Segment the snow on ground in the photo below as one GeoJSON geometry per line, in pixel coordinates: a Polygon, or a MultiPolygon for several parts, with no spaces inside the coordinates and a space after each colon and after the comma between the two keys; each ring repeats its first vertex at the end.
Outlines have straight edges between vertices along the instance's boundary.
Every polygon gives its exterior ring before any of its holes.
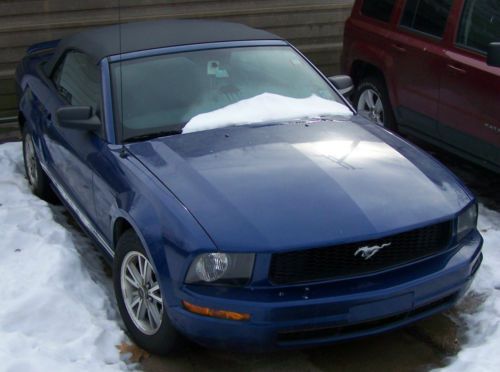
{"type": "Polygon", "coordinates": [[[109,279],[104,276],[103,265],[88,239],[67,224],[62,207],[53,207],[32,195],[24,176],[20,142],[0,145],[0,342],[0,371],[103,371],[124,370],[128,368],[116,347],[123,341],[125,336],[119,325],[114,303],[109,300],[113,297],[109,279]]]}
{"type": "Polygon", "coordinates": [[[246,99],[211,112],[201,114],[194,117],[189,121],[183,129],[183,133],[187,133],[218,128],[229,126],[285,120],[324,115],[330,115],[351,117],[352,113],[348,107],[340,103],[314,96],[302,99],[297,99],[269,93],[265,93],[249,99],[246,99]]]}
{"type": "Polygon", "coordinates": [[[464,314],[463,316],[468,326],[468,341],[457,356],[445,370],[461,372],[465,371],[486,372],[499,370],[500,366],[500,213],[481,207],[478,226],[485,240],[483,248],[484,261],[471,287],[471,291],[485,295],[486,299],[477,311],[471,314],[464,314]]]}

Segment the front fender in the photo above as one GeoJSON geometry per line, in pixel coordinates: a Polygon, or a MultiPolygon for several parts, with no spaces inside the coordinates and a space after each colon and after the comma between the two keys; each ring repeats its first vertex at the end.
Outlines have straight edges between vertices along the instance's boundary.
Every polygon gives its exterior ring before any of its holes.
{"type": "MultiPolygon", "coordinates": [[[[111,219],[110,230],[107,235],[113,238],[115,225],[119,219],[124,219],[134,229],[147,253],[159,277],[162,290],[165,295],[166,303],[170,306],[177,304],[178,292],[184,281],[185,274],[194,256],[202,252],[213,251],[217,249],[206,233],[196,220],[171,192],[156,179],[137,159],[130,155],[121,160],[123,175],[129,184],[125,191],[117,194],[109,213],[111,219]]],[[[113,246],[117,243],[113,240],[113,246]]]]}

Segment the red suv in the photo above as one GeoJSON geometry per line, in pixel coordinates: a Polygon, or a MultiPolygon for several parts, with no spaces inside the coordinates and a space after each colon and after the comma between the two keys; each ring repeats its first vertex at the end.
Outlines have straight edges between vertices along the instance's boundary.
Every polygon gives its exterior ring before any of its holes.
{"type": "Polygon", "coordinates": [[[360,114],[388,128],[419,137],[500,173],[500,42],[500,0],[357,0],[345,28],[344,47],[341,64],[344,72],[351,75],[357,88],[353,98],[354,104],[360,114]]]}

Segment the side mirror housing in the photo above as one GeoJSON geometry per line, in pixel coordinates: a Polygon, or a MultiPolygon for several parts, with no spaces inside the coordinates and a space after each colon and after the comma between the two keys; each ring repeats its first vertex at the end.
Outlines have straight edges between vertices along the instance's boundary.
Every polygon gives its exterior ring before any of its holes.
{"type": "Polygon", "coordinates": [[[494,42],[489,44],[488,48],[487,59],[487,64],[490,66],[496,67],[500,67],[500,42],[494,42]]]}
{"type": "Polygon", "coordinates": [[[346,75],[336,75],[338,76],[333,76],[328,78],[329,80],[338,90],[344,97],[349,98],[353,92],[354,90],[354,85],[352,80],[350,76],[346,75]]]}
{"type": "Polygon", "coordinates": [[[77,129],[85,131],[94,131],[99,130],[101,126],[101,122],[99,118],[93,113],[92,107],[88,106],[66,106],[59,108],[56,112],[56,116],[58,124],[61,127],[71,129],[77,129]]]}

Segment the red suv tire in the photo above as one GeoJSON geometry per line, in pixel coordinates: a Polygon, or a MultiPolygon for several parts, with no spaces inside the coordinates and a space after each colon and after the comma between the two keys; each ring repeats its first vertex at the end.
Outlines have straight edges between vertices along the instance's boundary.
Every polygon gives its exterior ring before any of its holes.
{"type": "Polygon", "coordinates": [[[368,76],[361,81],[357,86],[353,100],[354,106],[357,110],[359,114],[390,130],[397,130],[397,125],[395,121],[388,93],[384,82],[379,78],[375,76],[368,76]]]}

